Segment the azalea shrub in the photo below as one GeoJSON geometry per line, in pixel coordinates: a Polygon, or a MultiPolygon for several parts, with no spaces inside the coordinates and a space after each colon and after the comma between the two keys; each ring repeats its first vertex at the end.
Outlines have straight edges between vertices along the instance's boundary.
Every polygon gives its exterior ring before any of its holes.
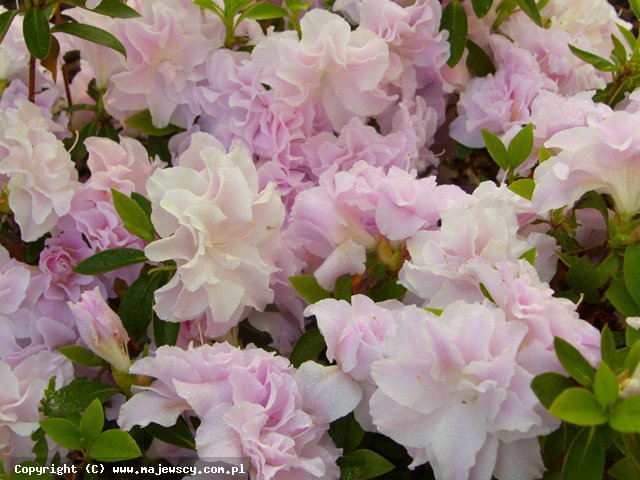
{"type": "Polygon", "coordinates": [[[0,472],[2,479],[241,478],[256,480],[428,480],[639,479],[640,468],[640,1],[570,0],[27,0],[3,2],[0,12],[0,472]]]}

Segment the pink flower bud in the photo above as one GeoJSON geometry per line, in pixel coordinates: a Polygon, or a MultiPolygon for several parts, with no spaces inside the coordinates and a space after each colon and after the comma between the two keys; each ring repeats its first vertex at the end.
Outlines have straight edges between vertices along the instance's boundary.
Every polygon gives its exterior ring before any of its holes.
{"type": "Polygon", "coordinates": [[[86,291],[81,295],[80,301],[76,303],[67,302],[75,318],[78,330],[81,337],[86,344],[94,353],[108,362],[119,372],[127,372],[131,364],[127,347],[129,337],[119,317],[107,304],[101,295],[98,286],[94,289],[86,291]]]}

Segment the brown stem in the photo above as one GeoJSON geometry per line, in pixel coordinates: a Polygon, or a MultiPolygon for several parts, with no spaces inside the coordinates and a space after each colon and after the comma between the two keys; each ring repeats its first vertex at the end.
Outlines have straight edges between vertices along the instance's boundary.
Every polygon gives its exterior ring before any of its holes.
{"type": "MultiPolygon", "coordinates": [[[[67,100],[68,106],[72,106],[73,104],[70,87],[69,76],[67,65],[63,59],[63,64],[61,68],[67,100]]],[[[56,10],[55,17],[55,25],[62,23],[61,10],[60,4],[58,5],[56,10]]]]}
{"type": "Polygon", "coordinates": [[[28,93],[28,97],[30,102],[35,103],[35,84],[36,62],[36,58],[31,54],[29,62],[29,78],[28,93]]]}

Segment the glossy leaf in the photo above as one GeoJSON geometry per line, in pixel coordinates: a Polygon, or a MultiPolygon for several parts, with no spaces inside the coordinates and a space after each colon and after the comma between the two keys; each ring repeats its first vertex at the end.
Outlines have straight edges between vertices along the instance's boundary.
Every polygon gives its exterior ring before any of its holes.
{"type": "Polygon", "coordinates": [[[122,298],[118,310],[118,314],[121,319],[124,326],[132,339],[137,340],[142,338],[145,334],[149,325],[152,323],[154,314],[153,307],[155,302],[154,297],[154,293],[160,286],[161,275],[144,275],[135,280],[129,287],[122,298]]]}
{"type": "Polygon", "coordinates": [[[370,450],[360,449],[347,454],[338,459],[338,463],[341,471],[341,480],[362,480],[374,478],[382,475],[394,469],[394,465],[380,455],[370,450]]]}
{"type": "Polygon", "coordinates": [[[44,13],[40,8],[35,7],[28,10],[24,16],[23,25],[23,32],[26,45],[31,55],[41,60],[48,56],[51,44],[49,23],[47,18],[44,13]]]}
{"type": "Polygon", "coordinates": [[[516,0],[516,2],[520,7],[538,26],[542,26],[542,20],[535,0],[516,0]]]}
{"type": "Polygon", "coordinates": [[[83,378],[76,378],[66,386],[50,394],[44,405],[44,413],[51,416],[60,415],[66,415],[79,412],[84,411],[93,400],[97,398],[102,402],[109,400],[119,390],[96,380],[87,380],[83,378]]]}
{"type": "Polygon", "coordinates": [[[109,272],[125,266],[148,261],[143,251],[129,248],[119,248],[102,251],[84,260],[76,265],[74,272],[86,275],[96,275],[109,272]]]}
{"type": "MultiPolygon", "coordinates": [[[[90,11],[114,18],[133,18],[140,17],[140,14],[132,8],[128,6],[120,0],[102,0],[98,6],[90,11]]],[[[63,0],[63,3],[74,6],[84,8],[86,9],[86,0],[63,0]]]]}
{"type": "Polygon", "coordinates": [[[468,68],[477,76],[482,77],[495,72],[496,70],[490,57],[482,48],[468,38],[467,43],[468,54],[466,63],[468,68]]]}
{"type": "Polygon", "coordinates": [[[569,43],[569,47],[573,54],[582,60],[594,66],[596,69],[607,72],[611,72],[615,71],[617,67],[613,63],[608,60],[601,57],[597,55],[578,48],[570,44],[569,43]]]}
{"type": "Polygon", "coordinates": [[[521,129],[511,141],[508,148],[509,166],[512,171],[522,164],[528,157],[531,153],[533,146],[533,125],[529,123],[521,129]]]}
{"type": "Polygon", "coordinates": [[[76,425],[72,421],[65,418],[45,418],[40,421],[40,425],[50,438],[59,445],[70,450],[79,450],[83,448],[81,437],[81,433],[76,425]]]}
{"type": "Polygon", "coordinates": [[[602,440],[598,434],[592,429],[582,429],[574,439],[567,453],[562,471],[562,480],[601,480],[603,476],[605,457],[605,452],[602,440]]]}
{"type": "Polygon", "coordinates": [[[48,55],[40,62],[42,67],[49,71],[52,75],[54,83],[57,81],[58,63],[59,56],[60,52],[60,45],[58,41],[55,36],[51,35],[50,39],[51,43],[48,55]]]}
{"type": "Polygon", "coordinates": [[[152,322],[153,335],[155,343],[158,347],[165,345],[174,346],[176,343],[179,335],[180,323],[176,322],[170,322],[161,320],[154,312],[152,322]]]}
{"type": "Polygon", "coordinates": [[[103,408],[100,400],[97,398],[89,404],[83,415],[79,425],[79,429],[86,442],[90,442],[94,440],[99,436],[103,429],[105,420],[103,408]]]}
{"type": "Polygon", "coordinates": [[[155,239],[154,229],[147,214],[136,201],[112,188],[111,191],[115,210],[123,221],[125,229],[149,243],[155,239]]]}
{"type": "Polygon", "coordinates": [[[506,147],[500,138],[488,130],[482,129],[482,134],[487,150],[492,158],[503,170],[507,170],[509,167],[509,156],[506,147]]]}
{"type": "Polygon", "coordinates": [[[289,357],[289,360],[294,367],[297,368],[306,361],[311,360],[315,360],[318,356],[326,347],[324,338],[318,328],[311,328],[304,333],[297,342],[292,352],[289,357]]]}
{"type": "Polygon", "coordinates": [[[256,20],[267,20],[271,19],[284,18],[288,16],[287,10],[275,4],[267,2],[261,2],[255,4],[247,9],[242,13],[242,17],[250,18],[256,20]]]}
{"type": "Polygon", "coordinates": [[[127,460],[139,457],[141,454],[139,447],[133,439],[127,432],[117,429],[113,429],[102,432],[94,441],[89,450],[89,454],[91,458],[99,461],[112,462],[127,460]]]}
{"type": "Polygon", "coordinates": [[[627,433],[640,432],[640,396],[634,396],[623,400],[612,409],[609,420],[611,427],[620,432],[627,433]]]}
{"type": "Polygon", "coordinates": [[[66,22],[55,25],[50,31],[54,33],[65,33],[112,49],[126,56],[126,50],[123,44],[112,34],[104,30],[94,26],[86,24],[71,22],[66,22]]]}
{"type": "Polygon", "coordinates": [[[556,354],[560,362],[569,375],[586,387],[591,387],[593,382],[594,374],[593,368],[577,349],[560,337],[555,337],[554,343],[556,354]]]}
{"type": "Polygon", "coordinates": [[[323,289],[318,283],[314,276],[310,275],[303,275],[299,276],[293,276],[288,278],[292,286],[300,296],[310,304],[313,304],[323,299],[331,297],[330,293],[323,289]]]}
{"type": "Polygon", "coordinates": [[[554,400],[549,409],[550,413],[566,422],[581,426],[590,426],[603,424],[607,422],[607,416],[602,407],[594,395],[589,391],[583,388],[577,387],[573,387],[565,390],[554,400]]]}
{"type": "Polygon", "coordinates": [[[570,378],[554,372],[548,372],[539,375],[534,378],[531,384],[532,389],[544,407],[548,409],[556,398],[565,390],[574,385],[570,378]]]}
{"type": "Polygon", "coordinates": [[[14,19],[17,14],[17,10],[9,10],[0,14],[0,42],[1,44],[8,31],[14,19]]]}
{"type": "Polygon", "coordinates": [[[180,416],[177,422],[173,426],[167,427],[162,426],[155,423],[151,423],[144,429],[154,437],[166,443],[180,447],[195,450],[196,448],[196,444],[192,433],[185,421],[180,416]]]}
{"type": "Polygon", "coordinates": [[[464,52],[467,40],[468,30],[468,22],[465,10],[461,2],[457,0],[454,0],[443,9],[441,21],[441,28],[446,30],[450,33],[448,38],[451,48],[450,57],[447,62],[450,67],[454,67],[460,60],[464,52]]]}
{"type": "Polygon", "coordinates": [[[596,372],[594,379],[594,394],[599,403],[606,409],[612,406],[618,399],[618,383],[615,375],[609,366],[605,362],[601,362],[596,372]]]}
{"type": "Polygon", "coordinates": [[[619,312],[626,317],[640,316],[640,306],[635,301],[628,290],[624,282],[618,278],[614,278],[604,295],[619,312]]]}
{"type": "Polygon", "coordinates": [[[493,0],[472,0],[472,7],[475,14],[477,18],[481,18],[485,16],[489,11],[493,3],[493,0]]]}

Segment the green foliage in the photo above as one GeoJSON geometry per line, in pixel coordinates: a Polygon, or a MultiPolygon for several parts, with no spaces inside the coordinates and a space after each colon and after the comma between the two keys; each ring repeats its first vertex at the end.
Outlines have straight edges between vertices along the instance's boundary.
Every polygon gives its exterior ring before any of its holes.
{"type": "Polygon", "coordinates": [[[138,340],[144,337],[148,327],[152,322],[155,314],[153,310],[154,300],[154,293],[161,285],[163,278],[160,274],[149,274],[141,276],[132,283],[127,290],[121,300],[118,312],[124,326],[132,339],[138,340]]]}
{"type": "Polygon", "coordinates": [[[507,172],[507,179],[510,183],[516,178],[513,172],[528,158],[531,153],[533,146],[533,124],[526,124],[511,141],[507,148],[499,137],[485,129],[482,129],[482,134],[487,150],[497,165],[507,172]]]}
{"type": "Polygon", "coordinates": [[[129,248],[117,248],[100,252],[78,263],[74,268],[74,272],[86,275],[96,275],[109,272],[133,264],[146,262],[148,260],[143,251],[129,248]]]}
{"type": "MultiPolygon", "coordinates": [[[[114,18],[135,18],[140,16],[136,11],[119,0],[102,0],[100,4],[95,8],[90,11],[107,16],[114,18]]],[[[63,0],[62,3],[72,6],[74,6],[86,9],[86,0],[63,0]]]]}
{"type": "Polygon", "coordinates": [[[82,435],[77,425],[65,418],[46,418],[39,421],[40,425],[49,437],[59,445],[70,450],[80,450],[83,448],[82,439],[82,435]]]}
{"type": "Polygon", "coordinates": [[[149,136],[162,136],[171,135],[184,130],[172,124],[162,128],[159,128],[153,125],[151,114],[148,109],[137,113],[127,118],[124,123],[128,126],[137,130],[149,136]]]}
{"type": "Polygon", "coordinates": [[[517,180],[516,180],[508,185],[509,189],[520,196],[528,200],[532,199],[535,187],[535,183],[533,179],[527,178],[522,178],[517,180]]]}
{"type": "Polygon", "coordinates": [[[568,480],[598,480],[602,479],[604,468],[605,455],[604,446],[601,438],[594,429],[582,429],[574,439],[567,453],[562,471],[562,478],[568,480]]]}
{"type": "Polygon", "coordinates": [[[448,38],[451,48],[451,52],[447,64],[452,68],[459,62],[463,55],[467,41],[468,31],[468,22],[465,10],[461,2],[457,0],[454,0],[443,9],[440,28],[449,32],[448,38]]]}
{"type": "Polygon", "coordinates": [[[477,17],[477,18],[481,18],[485,16],[489,11],[493,3],[493,0],[472,0],[472,6],[474,13],[477,17]]]}
{"type": "Polygon", "coordinates": [[[17,14],[17,10],[9,10],[0,14],[0,42],[1,44],[8,31],[14,19],[17,14]]]}
{"type": "Polygon", "coordinates": [[[65,33],[110,48],[126,56],[126,50],[124,46],[117,38],[107,31],[91,25],[72,22],[61,23],[51,28],[51,33],[65,33]]]}
{"type": "Polygon", "coordinates": [[[85,443],[90,443],[97,439],[101,432],[104,426],[105,420],[102,404],[98,398],[96,398],[89,404],[82,417],[79,424],[79,430],[85,443]]]}
{"type": "Polygon", "coordinates": [[[640,432],[640,396],[634,396],[621,401],[612,409],[609,421],[610,425],[616,430],[623,433],[631,433],[640,432]]]}
{"type": "Polygon", "coordinates": [[[618,271],[619,265],[619,260],[617,255],[611,254],[604,259],[600,264],[594,265],[586,256],[580,257],[559,253],[558,256],[569,268],[567,279],[568,284],[575,292],[584,294],[585,301],[589,303],[598,303],[601,299],[601,295],[600,291],[618,271]]]}
{"type": "Polygon", "coordinates": [[[333,294],[334,298],[341,300],[351,301],[352,293],[352,287],[353,275],[346,274],[339,277],[336,281],[333,294]]]}
{"type": "Polygon", "coordinates": [[[527,14],[538,26],[542,26],[542,21],[538,7],[535,0],[516,0],[516,2],[523,12],[527,14]]]}
{"type": "Polygon", "coordinates": [[[572,387],[563,391],[553,402],[549,409],[550,413],[564,421],[577,425],[586,426],[600,425],[607,422],[607,416],[602,407],[596,398],[589,390],[579,387],[572,387]]]}
{"type": "Polygon", "coordinates": [[[125,229],[149,243],[155,239],[155,231],[150,219],[150,214],[143,209],[140,204],[141,200],[139,195],[137,201],[125,195],[112,188],[111,191],[115,210],[123,221],[125,229]]]}
{"type": "Polygon", "coordinates": [[[292,352],[289,357],[289,360],[294,367],[297,368],[306,361],[316,359],[321,352],[326,348],[325,340],[318,328],[314,327],[307,330],[300,338],[297,342],[292,352]]]}
{"type": "Polygon", "coordinates": [[[43,409],[44,414],[48,416],[65,416],[84,411],[96,398],[103,402],[111,398],[119,390],[96,380],[88,380],[84,378],[76,378],[67,385],[58,390],[51,392],[46,392],[43,409]]]}
{"type": "Polygon", "coordinates": [[[374,478],[384,474],[392,470],[395,466],[380,455],[370,450],[360,449],[342,456],[337,462],[340,467],[341,473],[340,480],[362,480],[374,478]]]}
{"type": "Polygon", "coordinates": [[[475,43],[468,38],[466,46],[468,51],[467,59],[466,63],[471,72],[478,76],[482,77],[496,72],[496,70],[491,59],[483,49],[475,43]]]}
{"type": "Polygon", "coordinates": [[[352,413],[349,414],[333,422],[330,426],[329,433],[338,448],[342,448],[344,453],[348,453],[356,449],[362,441],[364,437],[364,432],[352,413]]]}
{"type": "Polygon", "coordinates": [[[179,335],[180,323],[161,320],[156,314],[153,314],[152,322],[152,326],[154,341],[158,348],[159,347],[165,345],[174,346],[176,343],[179,335]]]}
{"type": "Polygon", "coordinates": [[[618,399],[618,383],[615,375],[609,366],[605,362],[601,362],[595,374],[593,387],[595,396],[602,407],[607,411],[618,399]]]}
{"type": "Polygon", "coordinates": [[[538,375],[532,381],[531,387],[534,392],[544,407],[548,409],[560,394],[567,389],[573,386],[573,382],[568,378],[560,374],[553,372],[549,372],[538,375]]]}
{"type": "Polygon", "coordinates": [[[138,446],[131,436],[125,431],[118,429],[111,429],[103,432],[92,442],[88,449],[88,455],[95,460],[107,462],[115,462],[133,459],[142,455],[138,446]]]}
{"type": "Polygon", "coordinates": [[[188,449],[195,450],[196,448],[196,443],[189,427],[182,417],[179,417],[177,422],[173,426],[167,427],[162,426],[155,423],[150,423],[145,429],[149,434],[158,439],[169,444],[188,449]]]}
{"type": "Polygon", "coordinates": [[[91,351],[83,347],[75,345],[60,347],[58,351],[74,363],[78,365],[90,367],[102,366],[105,365],[105,361],[98,357],[91,351]]]}
{"type": "Polygon", "coordinates": [[[51,44],[49,22],[43,10],[37,7],[32,7],[25,14],[23,24],[23,31],[25,42],[30,54],[34,57],[41,60],[48,56],[51,44]]]}
{"type": "Polygon", "coordinates": [[[321,287],[313,275],[302,275],[296,276],[289,277],[289,282],[299,295],[310,304],[313,304],[323,299],[331,297],[330,293],[321,287]]]}
{"type": "Polygon", "coordinates": [[[625,251],[623,265],[623,271],[624,281],[629,293],[634,300],[636,304],[640,305],[640,243],[629,246],[625,251]]]}
{"type": "Polygon", "coordinates": [[[566,341],[557,336],[554,340],[555,352],[560,362],[569,375],[578,382],[586,387],[592,387],[594,376],[594,372],[591,366],[578,350],[566,341]]]}

